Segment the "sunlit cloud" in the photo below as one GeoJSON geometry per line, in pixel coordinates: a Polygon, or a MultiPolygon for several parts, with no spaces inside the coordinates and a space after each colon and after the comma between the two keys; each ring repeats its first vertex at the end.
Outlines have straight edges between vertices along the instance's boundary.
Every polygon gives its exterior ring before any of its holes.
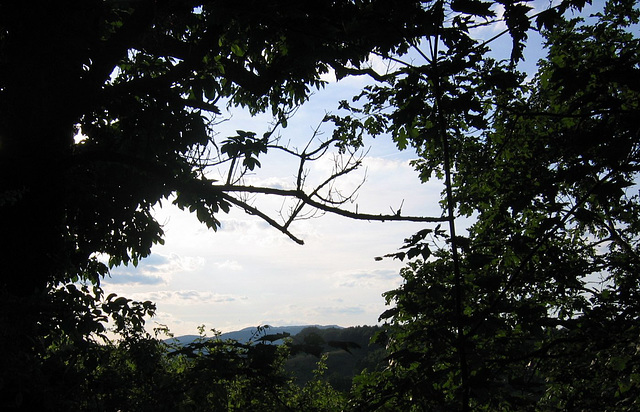
{"type": "MultiPolygon", "coordinates": [[[[259,187],[268,187],[276,189],[286,190],[290,190],[295,188],[295,179],[291,178],[287,179],[280,177],[270,177],[254,176],[250,176],[245,179],[244,184],[259,187]]],[[[296,169],[292,169],[292,171],[296,169]]]]}
{"type": "Polygon", "coordinates": [[[331,316],[338,315],[357,315],[364,314],[365,310],[359,306],[328,306],[324,307],[318,307],[314,310],[319,314],[327,316],[327,315],[331,316]]]}
{"type": "Polygon", "coordinates": [[[269,229],[269,224],[261,220],[245,218],[241,219],[235,218],[227,218],[222,220],[221,228],[225,233],[232,232],[240,232],[245,233],[249,231],[260,231],[264,229],[269,229]]]}
{"type": "Polygon", "coordinates": [[[112,269],[109,276],[104,279],[104,283],[116,285],[158,285],[168,283],[174,274],[184,272],[193,272],[203,267],[205,260],[203,257],[195,257],[181,256],[176,254],[164,255],[159,253],[155,253],[141,260],[137,266],[131,264],[119,266],[112,269]]]}
{"type": "Polygon", "coordinates": [[[166,280],[160,276],[145,274],[147,273],[128,273],[118,272],[107,278],[103,282],[116,285],[130,284],[145,285],[151,286],[152,285],[157,285],[166,284],[166,280]]]}
{"type": "Polygon", "coordinates": [[[209,291],[187,290],[165,290],[142,293],[136,293],[131,296],[136,300],[150,300],[159,304],[185,305],[202,304],[222,304],[239,301],[246,300],[247,296],[226,294],[220,294],[209,291]]]}
{"type": "Polygon", "coordinates": [[[338,276],[340,280],[336,283],[338,287],[355,288],[373,288],[390,287],[395,286],[398,280],[398,275],[397,271],[389,270],[375,270],[371,271],[365,271],[350,273],[342,273],[338,276]]]}
{"type": "Polygon", "coordinates": [[[219,262],[215,263],[215,265],[218,269],[226,271],[240,271],[244,268],[243,267],[238,261],[234,260],[226,260],[223,262],[219,262]]]}
{"type": "Polygon", "coordinates": [[[366,313],[365,309],[362,305],[346,304],[341,304],[337,303],[334,305],[317,305],[311,306],[293,305],[287,306],[288,316],[289,319],[298,319],[298,324],[316,324],[318,319],[332,319],[331,324],[339,324],[342,316],[361,315],[366,313]]]}

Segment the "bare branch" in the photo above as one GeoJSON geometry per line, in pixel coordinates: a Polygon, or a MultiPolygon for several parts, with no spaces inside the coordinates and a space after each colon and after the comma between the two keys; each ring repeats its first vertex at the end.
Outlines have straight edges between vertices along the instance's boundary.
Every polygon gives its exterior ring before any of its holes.
{"type": "Polygon", "coordinates": [[[256,208],[243,201],[232,196],[226,193],[222,193],[222,197],[226,200],[235,205],[245,210],[245,212],[249,214],[258,216],[262,219],[268,223],[273,227],[279,230],[290,238],[295,242],[300,245],[304,245],[304,241],[298,238],[290,232],[287,228],[256,208]]]}
{"type": "Polygon", "coordinates": [[[447,222],[449,218],[443,217],[415,216],[407,216],[392,214],[374,214],[355,212],[328,205],[319,201],[313,199],[303,191],[282,189],[267,187],[244,186],[236,185],[211,185],[221,192],[240,192],[282,196],[296,198],[308,205],[323,211],[351,218],[356,220],[379,221],[397,221],[420,222],[427,222],[431,223],[440,222],[447,222]]]}

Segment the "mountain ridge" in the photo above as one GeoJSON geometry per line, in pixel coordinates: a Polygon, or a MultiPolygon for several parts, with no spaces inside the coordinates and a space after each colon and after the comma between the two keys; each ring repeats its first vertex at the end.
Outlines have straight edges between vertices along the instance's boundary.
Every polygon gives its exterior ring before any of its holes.
{"type": "MultiPolygon", "coordinates": [[[[288,333],[292,336],[296,335],[304,329],[314,327],[320,329],[344,329],[344,327],[337,325],[326,325],[310,324],[308,325],[276,326],[266,325],[258,327],[248,327],[235,331],[228,332],[220,334],[217,338],[224,340],[231,339],[242,343],[246,343],[250,341],[254,341],[261,336],[282,333],[288,333]]],[[[181,335],[163,340],[168,343],[176,343],[180,345],[187,345],[202,337],[199,335],[181,335]]],[[[207,339],[213,338],[210,336],[206,336],[207,339]]]]}

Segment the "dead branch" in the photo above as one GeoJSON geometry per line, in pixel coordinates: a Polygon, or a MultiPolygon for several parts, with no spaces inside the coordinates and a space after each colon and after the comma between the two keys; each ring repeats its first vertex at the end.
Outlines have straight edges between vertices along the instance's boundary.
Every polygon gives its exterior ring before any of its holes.
{"type": "Polygon", "coordinates": [[[358,220],[377,221],[383,222],[388,221],[426,222],[428,223],[447,222],[449,218],[443,217],[413,216],[390,214],[373,214],[351,211],[337,207],[328,205],[322,202],[312,199],[308,194],[303,191],[297,190],[291,190],[266,187],[231,185],[214,185],[211,186],[222,192],[231,193],[235,192],[248,193],[253,193],[282,196],[296,198],[310,206],[323,211],[358,220]]]}
{"type": "Polygon", "coordinates": [[[295,242],[301,245],[304,245],[304,241],[294,235],[284,226],[280,224],[269,216],[258,209],[245,202],[230,195],[226,193],[223,193],[222,196],[224,199],[237,206],[243,209],[247,214],[258,216],[265,221],[270,225],[285,234],[295,242]]]}

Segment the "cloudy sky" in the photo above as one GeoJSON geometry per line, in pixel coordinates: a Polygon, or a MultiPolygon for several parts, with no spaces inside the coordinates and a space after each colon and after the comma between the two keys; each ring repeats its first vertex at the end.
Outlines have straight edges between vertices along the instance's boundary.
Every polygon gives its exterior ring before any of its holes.
{"type": "MultiPolygon", "coordinates": [[[[223,228],[215,232],[208,230],[192,215],[167,204],[156,209],[156,217],[164,226],[166,243],[153,248],[152,255],[136,267],[116,267],[103,284],[105,290],[138,300],[153,300],[157,305],[157,314],[148,325],[165,324],[177,335],[194,334],[198,325],[226,332],[250,326],[272,325],[334,324],[345,326],[377,324],[378,316],[386,309],[382,293],[398,286],[402,280],[398,273],[403,264],[392,260],[374,261],[375,257],[396,251],[404,239],[425,226],[415,223],[355,221],[332,215],[297,222],[292,228],[294,234],[306,242],[300,246],[258,218],[246,215],[237,209],[218,216],[223,228]]],[[[438,203],[442,186],[437,183],[422,184],[409,164],[412,152],[398,152],[388,137],[367,141],[370,150],[362,170],[344,178],[340,187],[346,190],[354,187],[366,177],[366,183],[360,188],[357,201],[360,212],[389,213],[402,205],[403,214],[440,216],[438,203]]],[[[282,132],[283,141],[290,141],[293,146],[305,144],[326,112],[335,110],[340,99],[348,99],[357,93],[364,84],[365,78],[352,78],[338,83],[333,82],[313,96],[308,104],[304,105],[282,132]]],[[[250,184],[291,187],[298,165],[279,155],[268,154],[262,161],[263,166],[259,174],[248,177],[250,184]]],[[[267,130],[269,118],[264,117],[252,118],[242,113],[233,113],[233,118],[217,127],[222,136],[233,136],[235,129],[250,130],[260,134],[267,130]]],[[[331,171],[332,160],[328,157],[310,167],[310,180],[321,178],[331,171]]],[[[539,56],[540,41],[533,36],[525,68],[531,70],[539,56]]],[[[256,198],[255,202],[265,212],[276,214],[282,203],[256,198]]],[[[481,34],[488,39],[503,28],[495,27],[481,34]]],[[[508,41],[497,48],[507,57],[510,50],[508,41]]]]}
{"type": "MultiPolygon", "coordinates": [[[[424,226],[414,223],[357,221],[329,214],[296,222],[291,231],[306,242],[302,247],[258,218],[247,215],[237,208],[218,216],[223,226],[216,232],[209,230],[192,215],[167,203],[156,209],[156,218],[165,226],[165,245],[155,245],[151,255],[136,266],[114,268],[103,284],[106,293],[114,292],[133,299],[154,301],[159,309],[149,325],[166,324],[176,335],[195,334],[198,324],[226,332],[249,326],[265,325],[337,324],[343,326],[374,324],[385,309],[382,293],[399,286],[401,262],[388,260],[374,261],[375,257],[396,251],[405,238],[424,226]]],[[[357,195],[358,211],[388,214],[402,206],[402,213],[408,215],[440,215],[439,200],[440,184],[421,184],[416,173],[408,164],[413,154],[398,151],[388,137],[367,141],[369,151],[362,169],[344,177],[338,185],[347,192],[365,180],[357,195]]],[[[334,109],[341,98],[351,98],[363,84],[364,79],[353,79],[346,82],[332,84],[315,94],[282,131],[282,138],[295,146],[305,144],[327,111],[334,109]]],[[[289,187],[294,183],[298,164],[284,156],[266,154],[259,174],[247,177],[249,184],[289,187]]],[[[268,127],[266,118],[253,119],[235,112],[231,120],[219,126],[222,136],[233,134],[235,129],[252,130],[261,133],[268,127]]],[[[318,180],[330,174],[333,163],[332,156],[327,156],[309,167],[309,180],[318,180]]],[[[282,201],[256,198],[255,202],[264,211],[276,217],[282,201]]]]}

